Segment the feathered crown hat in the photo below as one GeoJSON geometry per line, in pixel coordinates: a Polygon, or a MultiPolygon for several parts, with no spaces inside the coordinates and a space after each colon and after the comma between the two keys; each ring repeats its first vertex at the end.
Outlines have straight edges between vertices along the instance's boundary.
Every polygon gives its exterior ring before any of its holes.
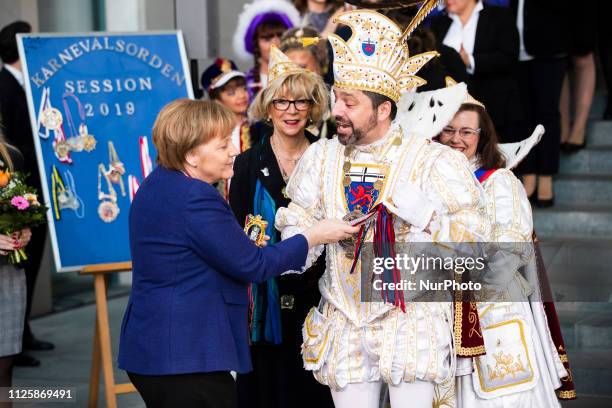
{"type": "Polygon", "coordinates": [[[375,92],[384,95],[397,102],[402,92],[413,89],[426,83],[425,80],[415,75],[424,65],[439,53],[432,51],[410,57],[407,42],[409,36],[437,4],[439,0],[427,0],[404,32],[394,22],[385,16],[372,10],[360,9],[347,12],[338,16],[334,21],[351,27],[352,35],[346,42],[338,36],[333,34],[328,37],[333,49],[334,54],[333,73],[336,87],[375,92]]]}
{"type": "Polygon", "coordinates": [[[279,50],[276,46],[272,45],[270,49],[270,57],[268,78],[269,84],[280,77],[283,77],[291,74],[308,72],[308,71],[295,63],[287,57],[284,53],[279,50]]]}
{"type": "Polygon", "coordinates": [[[263,23],[272,21],[281,23],[287,27],[288,29],[299,25],[301,20],[298,10],[288,0],[253,0],[250,4],[245,4],[242,13],[239,15],[237,27],[233,39],[233,46],[235,54],[242,60],[249,60],[252,56],[254,49],[254,45],[253,41],[258,26],[263,23]]]}

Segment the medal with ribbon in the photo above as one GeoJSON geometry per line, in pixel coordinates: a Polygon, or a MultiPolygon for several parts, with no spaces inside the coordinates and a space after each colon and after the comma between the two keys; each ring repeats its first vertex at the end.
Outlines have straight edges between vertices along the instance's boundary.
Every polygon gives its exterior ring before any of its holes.
{"type": "Polygon", "coordinates": [[[101,201],[98,207],[98,214],[102,221],[109,223],[115,221],[119,214],[120,209],[117,203],[117,195],[109,176],[109,172],[106,170],[104,165],[100,162],[98,169],[98,199],[101,201]],[[108,193],[104,193],[102,190],[102,180],[103,176],[106,181],[108,193]]]}
{"type": "Polygon", "coordinates": [[[90,152],[94,150],[96,146],[96,140],[93,135],[89,134],[87,126],[85,122],[86,115],[83,106],[77,96],[70,92],[65,92],[62,98],[62,102],[68,125],[70,136],[67,141],[70,150],[74,152],[80,152],[84,150],[90,152]],[[77,131],[68,102],[68,98],[75,101],[79,115],[80,121],[78,132],[77,131]]]}
{"type": "Polygon", "coordinates": [[[119,184],[121,190],[121,194],[124,198],[126,195],[125,187],[124,185],[123,176],[126,172],[124,164],[121,162],[117,153],[113,142],[109,140],[108,144],[109,160],[109,168],[107,172],[108,179],[111,183],[115,184],[119,184]]]}
{"type": "Polygon", "coordinates": [[[68,183],[65,183],[56,167],[53,165],[51,174],[52,184],[52,193],[54,213],[56,220],[61,220],[61,211],[66,209],[73,210],[77,218],[82,219],[85,215],[84,210],[85,210],[83,201],[76,192],[76,187],[74,178],[69,170],[63,173],[68,183]]]}
{"type": "Polygon", "coordinates": [[[63,163],[72,163],[72,160],[70,156],[70,147],[66,141],[65,135],[63,129],[63,117],[60,111],[51,105],[50,88],[45,87],[42,92],[38,123],[38,128],[39,138],[48,139],[50,132],[53,132],[54,137],[53,146],[54,153],[58,160],[63,163]],[[44,134],[40,129],[44,127],[44,134]]]}

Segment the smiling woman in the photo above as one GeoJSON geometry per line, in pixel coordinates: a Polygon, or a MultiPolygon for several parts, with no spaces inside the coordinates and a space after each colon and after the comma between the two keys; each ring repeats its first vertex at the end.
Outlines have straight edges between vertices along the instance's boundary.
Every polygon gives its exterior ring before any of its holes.
{"type": "MultiPolygon", "coordinates": [[[[230,189],[230,205],[240,223],[244,222],[248,214],[260,215],[268,224],[266,232],[272,242],[280,241],[280,235],[274,227],[277,208],[289,206],[290,201],[285,194],[286,183],[305,150],[318,139],[305,129],[312,123],[318,123],[328,112],[328,93],[321,76],[305,69],[290,60],[276,48],[272,48],[269,84],[257,96],[249,111],[250,119],[262,121],[273,128],[271,137],[267,131],[264,136],[254,138],[259,141],[251,148],[237,157],[234,167],[235,172],[230,189]]],[[[300,352],[302,322],[311,306],[315,305],[318,299],[317,282],[323,271],[324,262],[320,261],[303,274],[284,276],[253,285],[251,291],[253,299],[250,328],[251,352],[255,368],[254,373],[238,377],[239,393],[241,401],[240,407],[259,408],[270,407],[264,401],[276,400],[279,406],[295,406],[295,395],[301,395],[301,406],[330,407],[332,402],[328,391],[303,370],[300,352]]]]}
{"type": "Polygon", "coordinates": [[[302,235],[262,248],[251,242],[235,219],[226,202],[211,184],[232,175],[232,161],[237,151],[228,138],[234,125],[234,115],[229,109],[216,102],[181,99],[166,105],[158,115],[153,130],[153,140],[158,152],[158,166],[142,183],[132,203],[129,220],[129,232],[133,269],[132,290],[122,326],[118,365],[125,370],[148,407],[225,408],[236,407],[236,386],[230,371],[245,373],[251,370],[247,328],[249,283],[266,281],[288,270],[302,270],[309,247],[344,239],[358,230],[340,221],[324,220],[302,235]]]}

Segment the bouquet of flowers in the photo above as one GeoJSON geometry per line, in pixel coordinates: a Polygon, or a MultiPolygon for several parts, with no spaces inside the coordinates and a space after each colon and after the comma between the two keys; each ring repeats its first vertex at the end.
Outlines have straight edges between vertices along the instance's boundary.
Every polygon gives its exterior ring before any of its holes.
{"type": "MultiPolygon", "coordinates": [[[[0,165],[0,234],[10,235],[25,228],[30,228],[47,222],[45,216],[47,209],[45,206],[40,204],[37,198],[36,190],[25,183],[25,175],[19,172],[11,173],[0,165]]],[[[9,262],[15,264],[28,259],[23,248],[19,248],[12,251],[9,255],[9,262]]]]}

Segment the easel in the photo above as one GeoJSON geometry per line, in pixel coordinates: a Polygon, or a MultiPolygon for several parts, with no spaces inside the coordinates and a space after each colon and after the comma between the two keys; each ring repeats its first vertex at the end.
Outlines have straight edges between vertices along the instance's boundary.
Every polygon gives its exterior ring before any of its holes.
{"type": "Polygon", "coordinates": [[[131,262],[123,262],[119,263],[102,264],[83,267],[79,274],[94,276],[94,281],[96,304],[96,320],[94,332],[93,351],[92,364],[90,378],[88,407],[93,408],[97,407],[99,391],[99,386],[100,366],[102,366],[106,403],[106,408],[117,408],[117,395],[127,393],[136,392],[135,387],[130,383],[116,384],[114,376],[108,313],[106,285],[106,274],[132,270],[132,266],[131,262]]]}

